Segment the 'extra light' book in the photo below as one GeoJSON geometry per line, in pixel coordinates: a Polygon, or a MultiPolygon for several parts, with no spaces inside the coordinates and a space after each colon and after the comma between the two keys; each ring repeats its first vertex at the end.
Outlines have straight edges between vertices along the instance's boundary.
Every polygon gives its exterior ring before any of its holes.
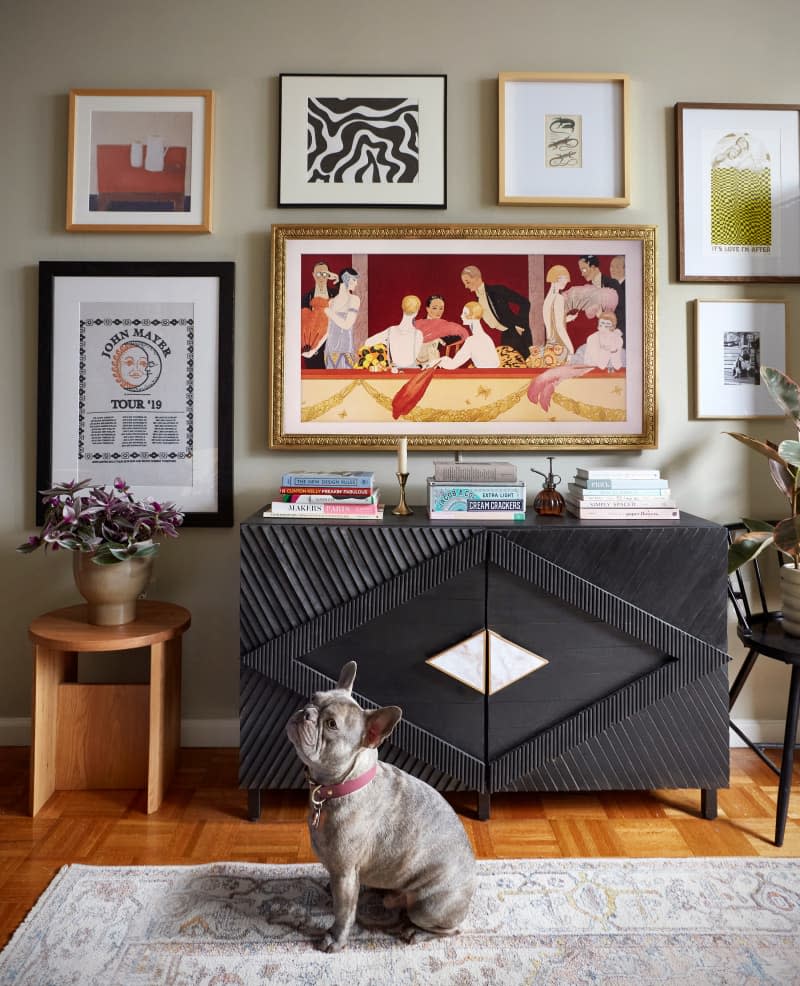
{"type": "Polygon", "coordinates": [[[439,482],[428,479],[428,506],[430,510],[440,511],[503,509],[524,510],[526,502],[526,487],[524,482],[474,484],[439,482]]]}
{"type": "Polygon", "coordinates": [[[576,468],[576,476],[586,479],[660,479],[660,469],[655,469],[621,468],[576,468]]]}

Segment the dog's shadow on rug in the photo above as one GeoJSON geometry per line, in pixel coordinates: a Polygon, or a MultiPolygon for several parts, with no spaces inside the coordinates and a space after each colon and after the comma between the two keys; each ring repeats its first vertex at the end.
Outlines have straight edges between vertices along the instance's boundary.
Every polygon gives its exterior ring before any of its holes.
{"type": "MultiPolygon", "coordinates": [[[[333,920],[333,902],[327,875],[320,871],[319,877],[214,880],[211,885],[203,879],[190,878],[172,897],[168,922],[179,927],[182,938],[221,933],[225,938],[242,940],[264,935],[278,938],[301,937],[312,943],[323,937],[333,920]]],[[[403,910],[388,910],[383,903],[384,891],[362,887],[359,898],[356,935],[370,932],[410,941],[413,929],[403,910]]]]}

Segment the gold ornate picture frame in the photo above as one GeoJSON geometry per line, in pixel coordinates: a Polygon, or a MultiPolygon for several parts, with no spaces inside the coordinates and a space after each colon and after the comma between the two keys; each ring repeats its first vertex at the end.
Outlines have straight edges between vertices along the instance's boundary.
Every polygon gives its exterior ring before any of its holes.
{"type": "Polygon", "coordinates": [[[277,225],[272,229],[272,272],[269,439],[270,448],[377,450],[394,446],[399,435],[408,436],[409,446],[421,449],[521,450],[590,448],[596,451],[653,448],[657,444],[655,382],[655,226],[377,225],[277,225]]]}

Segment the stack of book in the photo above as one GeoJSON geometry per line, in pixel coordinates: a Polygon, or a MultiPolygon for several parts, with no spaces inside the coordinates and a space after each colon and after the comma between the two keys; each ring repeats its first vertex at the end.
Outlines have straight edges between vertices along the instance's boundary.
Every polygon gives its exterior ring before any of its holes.
{"type": "Polygon", "coordinates": [[[349,472],[296,472],[283,474],[277,498],[272,501],[270,507],[263,512],[265,516],[295,517],[309,519],[360,519],[373,520],[382,518],[384,507],[379,501],[379,491],[374,485],[374,473],[363,471],[349,472]]]}
{"type": "Polygon", "coordinates": [[[526,507],[526,488],[524,482],[517,480],[516,466],[506,462],[476,462],[434,461],[434,475],[427,480],[428,500],[428,514],[430,519],[474,521],[472,520],[524,520],[526,507]]]}
{"type": "Polygon", "coordinates": [[[660,470],[628,468],[585,469],[579,468],[564,497],[567,511],[582,519],[626,520],[647,519],[667,520],[679,519],[680,513],[671,495],[667,480],[660,477],[660,470]]]}

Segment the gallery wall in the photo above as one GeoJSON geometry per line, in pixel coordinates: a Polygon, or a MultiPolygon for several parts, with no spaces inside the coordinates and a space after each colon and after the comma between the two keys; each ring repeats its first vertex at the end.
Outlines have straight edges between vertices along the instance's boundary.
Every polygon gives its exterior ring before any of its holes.
{"type": "MultiPolygon", "coordinates": [[[[28,742],[31,659],[26,627],[41,612],[78,601],[67,556],[15,555],[13,548],[34,530],[37,392],[37,263],[44,260],[234,261],[236,266],[234,405],[234,515],[239,522],[271,498],[282,472],[305,467],[372,469],[385,490],[395,485],[392,453],[270,451],[267,440],[270,227],[277,223],[395,223],[654,224],[657,228],[657,358],[658,448],[629,453],[556,453],[557,472],[570,477],[577,465],[624,465],[661,468],[682,510],[722,522],[746,516],[779,516],[783,505],[756,457],[722,433],[728,430],[750,431],[776,440],[790,436],[780,421],[697,420],[693,417],[694,299],[782,299],[789,303],[788,372],[800,373],[796,328],[800,307],[799,284],[680,283],[676,275],[675,102],[800,103],[795,30],[796,0],[677,2],[667,5],[618,0],[578,8],[549,0],[462,0],[348,1],[329,7],[300,0],[141,0],[133,5],[90,0],[68,5],[53,0],[0,0],[2,175],[0,418],[3,438],[0,525],[0,744],[28,742]],[[278,74],[283,73],[445,73],[448,78],[448,203],[446,209],[277,208],[278,74]],[[71,88],[212,89],[216,98],[212,234],[64,232],[69,92],[71,88]],[[630,76],[631,204],[625,208],[499,206],[497,76],[502,71],[624,72],[630,76]]],[[[194,623],[184,642],[184,741],[192,744],[236,745],[238,704],[238,528],[189,529],[162,550],[151,595],[188,606],[194,623]]],[[[779,735],[787,679],[781,667],[757,671],[740,701],[740,716],[766,735],[779,735]]],[[[432,454],[411,450],[409,500],[421,502],[432,454]]],[[[513,453],[522,477],[545,467],[544,453],[513,453]]],[[[115,662],[114,674],[135,675],[128,659],[115,662]]]]}

